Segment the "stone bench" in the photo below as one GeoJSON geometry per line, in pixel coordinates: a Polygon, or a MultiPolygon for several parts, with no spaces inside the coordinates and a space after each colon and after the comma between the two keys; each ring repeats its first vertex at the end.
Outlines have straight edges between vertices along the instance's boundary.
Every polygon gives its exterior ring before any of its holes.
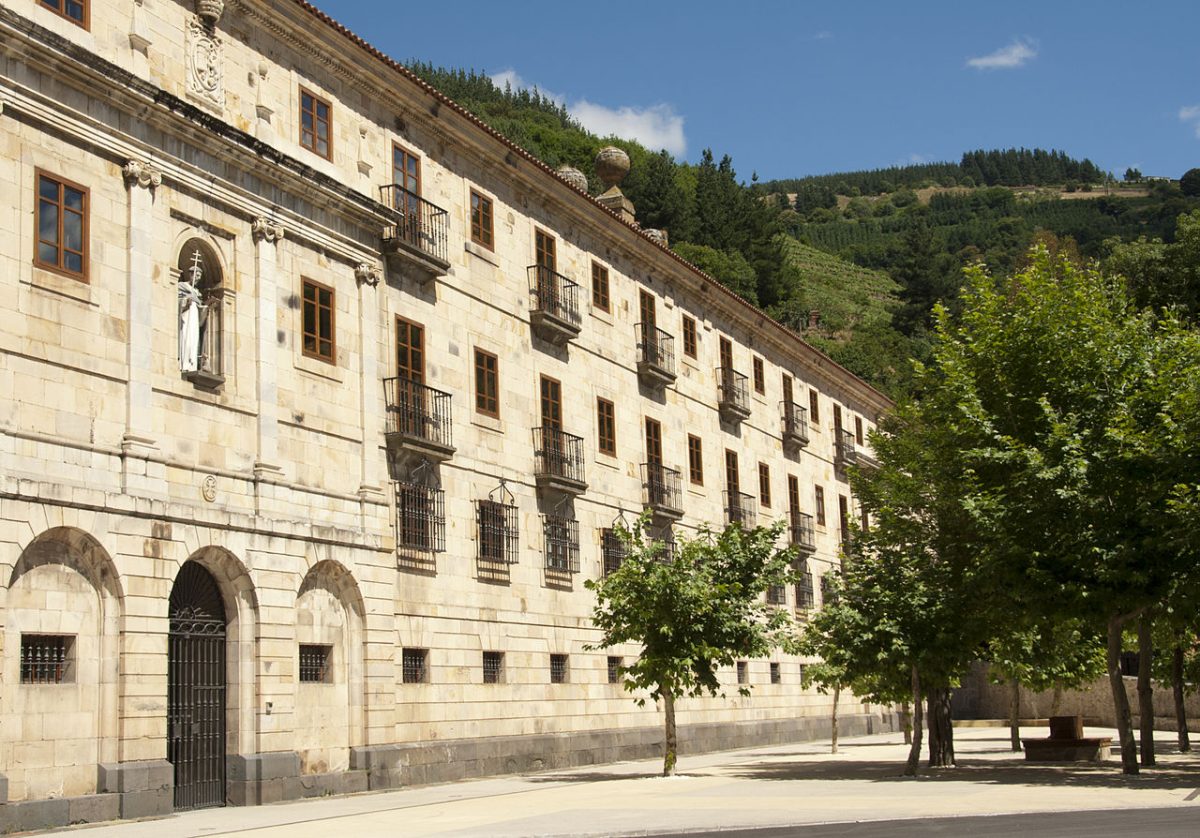
{"type": "Polygon", "coordinates": [[[1083,737],[1083,722],[1080,716],[1053,717],[1049,720],[1050,736],[1045,739],[1022,739],[1026,761],[1053,762],[1097,762],[1107,760],[1111,754],[1111,737],[1099,737],[1089,738],[1083,737]]]}

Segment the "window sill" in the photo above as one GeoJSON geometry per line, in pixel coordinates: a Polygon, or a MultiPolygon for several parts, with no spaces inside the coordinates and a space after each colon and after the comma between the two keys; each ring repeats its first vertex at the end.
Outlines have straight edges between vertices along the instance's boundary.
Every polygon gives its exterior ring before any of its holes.
{"type": "Polygon", "coordinates": [[[598,451],[593,461],[597,464],[615,471],[620,471],[620,463],[615,455],[611,455],[598,451]]]}
{"type": "Polygon", "coordinates": [[[464,250],[496,267],[500,266],[499,256],[493,251],[468,239],[464,241],[464,250]]]}
{"type": "Polygon", "coordinates": [[[611,311],[606,311],[591,304],[589,304],[589,309],[591,316],[609,325],[614,325],[614,319],[611,311]]]}
{"type": "Polygon", "coordinates": [[[342,370],[334,363],[330,363],[300,354],[295,357],[294,366],[299,371],[339,383],[344,383],[342,370]]]}
{"type": "Polygon", "coordinates": [[[39,290],[67,297],[89,305],[98,305],[93,299],[92,286],[88,280],[62,274],[34,265],[30,277],[28,284],[39,290]]]}
{"type": "Polygon", "coordinates": [[[471,424],[483,429],[496,433],[503,434],[504,430],[503,420],[497,418],[488,416],[477,412],[473,412],[471,418],[471,424]]]}

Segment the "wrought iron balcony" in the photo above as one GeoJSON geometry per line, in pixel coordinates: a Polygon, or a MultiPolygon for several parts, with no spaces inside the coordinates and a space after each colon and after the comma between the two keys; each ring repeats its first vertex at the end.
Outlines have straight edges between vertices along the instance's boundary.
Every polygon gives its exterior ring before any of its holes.
{"type": "Polygon", "coordinates": [[[718,377],[718,403],[720,412],[725,419],[733,421],[741,421],[750,417],[751,413],[748,391],[748,380],[746,376],[729,367],[718,367],[716,372],[718,377]]]}
{"type": "Polygon", "coordinates": [[[756,526],[756,515],[755,500],[753,496],[739,491],[725,490],[723,493],[727,524],[739,523],[745,530],[756,526]]]}
{"type": "Polygon", "coordinates": [[[569,494],[581,494],[587,487],[584,472],[583,439],[552,427],[538,427],[533,430],[535,457],[535,477],[539,486],[569,494]]]}
{"type": "Polygon", "coordinates": [[[582,319],[579,306],[579,286],[565,277],[543,266],[535,265],[528,268],[531,300],[530,307],[531,326],[538,335],[551,343],[564,344],[576,337],[581,332],[582,319]]]}
{"type": "Polygon", "coordinates": [[[635,325],[637,339],[638,361],[638,374],[643,382],[651,386],[664,386],[673,383],[676,379],[673,337],[667,333],[650,325],[639,323],[635,325]]]}
{"type": "Polygon", "coordinates": [[[681,497],[681,476],[679,471],[656,463],[642,463],[641,468],[644,506],[652,511],[654,515],[665,518],[678,519],[683,516],[681,497]]]}
{"type": "Polygon", "coordinates": [[[835,465],[843,469],[847,466],[857,465],[858,456],[854,434],[848,430],[842,429],[837,434],[835,441],[835,465]]]}
{"type": "Polygon", "coordinates": [[[444,494],[442,490],[405,482],[394,482],[396,517],[396,545],[399,552],[437,553],[445,551],[445,517],[444,494]]]}
{"type": "Polygon", "coordinates": [[[816,545],[813,515],[794,510],[790,514],[790,523],[789,530],[791,546],[797,547],[801,553],[811,553],[816,551],[816,545]]]}
{"type": "Polygon", "coordinates": [[[389,259],[397,258],[423,270],[424,278],[445,275],[451,266],[448,256],[448,212],[394,183],[380,186],[381,200],[391,211],[390,223],[385,225],[382,232],[382,250],[389,259]]]}
{"type": "Polygon", "coordinates": [[[808,422],[807,409],[793,402],[783,401],[781,407],[782,425],[781,429],[782,439],[785,446],[793,446],[799,448],[806,446],[810,440],[808,422]]]}
{"type": "Polygon", "coordinates": [[[579,534],[578,523],[575,519],[563,516],[543,515],[543,533],[546,569],[562,573],[578,573],[580,569],[579,558],[579,534]]]}
{"type": "Polygon", "coordinates": [[[386,419],[385,438],[390,450],[397,452],[411,452],[436,460],[445,460],[452,456],[455,450],[452,440],[451,395],[403,377],[384,378],[386,405],[386,419]]]}

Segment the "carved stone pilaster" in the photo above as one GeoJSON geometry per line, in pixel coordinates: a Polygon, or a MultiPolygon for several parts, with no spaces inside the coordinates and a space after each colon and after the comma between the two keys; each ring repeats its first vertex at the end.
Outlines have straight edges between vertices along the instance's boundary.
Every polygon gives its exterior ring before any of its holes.
{"type": "Polygon", "coordinates": [[[146,55],[148,48],[152,41],[144,7],[144,0],[135,0],[131,14],[130,25],[128,36],[132,49],[146,55]]]}
{"type": "Polygon", "coordinates": [[[283,226],[265,217],[261,217],[254,220],[252,224],[252,235],[255,241],[264,241],[270,244],[274,244],[278,241],[284,238],[285,232],[283,226]]]}
{"type": "Polygon", "coordinates": [[[152,190],[161,185],[163,177],[162,172],[149,163],[130,159],[122,168],[123,177],[129,186],[135,186],[152,190]]]}
{"type": "Polygon", "coordinates": [[[359,284],[373,287],[377,286],[381,278],[382,274],[381,270],[377,267],[366,263],[362,263],[355,267],[355,277],[359,284]]]}

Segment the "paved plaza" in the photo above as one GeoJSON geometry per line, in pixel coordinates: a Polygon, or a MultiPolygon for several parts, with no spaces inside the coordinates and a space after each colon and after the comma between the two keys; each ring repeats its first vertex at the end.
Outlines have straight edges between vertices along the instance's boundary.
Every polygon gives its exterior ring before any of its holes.
{"type": "MultiPolygon", "coordinates": [[[[235,838],[304,838],[400,836],[567,836],[646,835],[992,815],[1187,807],[1200,825],[1200,754],[1178,754],[1173,733],[1159,732],[1159,765],[1134,778],[1121,775],[1118,755],[1104,765],[1029,765],[1008,750],[1008,730],[1000,728],[959,728],[955,732],[960,768],[928,772],[915,779],[900,776],[907,746],[894,734],[842,740],[839,755],[829,755],[827,741],[682,757],[677,778],[656,777],[658,762],[643,761],[250,808],[211,809],[154,820],[72,829],[81,838],[235,838]]],[[[855,834],[857,829],[825,827],[816,834],[855,834]]],[[[1113,735],[1114,731],[1088,727],[1088,736],[1113,735]]],[[[1045,736],[1045,729],[1025,728],[1023,736],[1045,736]]],[[[927,834],[963,834],[952,827],[927,834]]],[[[880,824],[863,832],[886,835],[880,824]]],[[[963,830],[976,834],[971,821],[962,821],[963,830]]]]}

